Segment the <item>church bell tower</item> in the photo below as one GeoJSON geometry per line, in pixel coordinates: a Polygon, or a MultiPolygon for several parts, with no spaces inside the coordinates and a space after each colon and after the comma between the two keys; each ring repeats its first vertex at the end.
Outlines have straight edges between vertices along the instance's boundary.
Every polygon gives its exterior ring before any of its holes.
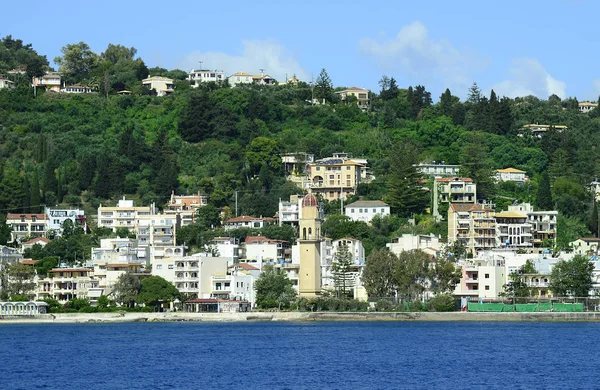
{"type": "Polygon", "coordinates": [[[299,222],[299,243],[300,259],[299,282],[299,290],[300,296],[311,297],[320,295],[321,291],[321,256],[320,252],[321,248],[321,221],[319,215],[318,202],[315,196],[311,194],[307,194],[302,201],[302,215],[299,222]]]}

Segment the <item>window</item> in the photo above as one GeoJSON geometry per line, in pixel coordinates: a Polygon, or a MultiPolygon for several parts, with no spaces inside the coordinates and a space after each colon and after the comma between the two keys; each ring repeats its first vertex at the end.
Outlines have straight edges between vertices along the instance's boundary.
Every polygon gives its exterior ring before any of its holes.
{"type": "Polygon", "coordinates": [[[329,177],[330,179],[334,179],[336,177],[334,175],[330,175],[329,177]]]}
{"type": "Polygon", "coordinates": [[[351,175],[346,175],[346,179],[351,179],[351,175]]]}
{"type": "Polygon", "coordinates": [[[53,220],[53,224],[56,224],[54,225],[60,224],[60,221],[58,219],[54,219],[56,220],[53,220]]]}
{"type": "Polygon", "coordinates": [[[316,171],[320,171],[320,167],[318,165],[316,168],[316,171]]]}
{"type": "Polygon", "coordinates": [[[175,267],[171,264],[172,265],[168,265],[168,269],[170,269],[170,270],[174,268],[175,267]]]}
{"type": "Polygon", "coordinates": [[[489,279],[489,274],[486,273],[484,276],[486,279],[489,279]]]}
{"type": "Polygon", "coordinates": [[[354,207],[353,209],[352,207],[350,210],[351,213],[354,213],[355,211],[354,207]]]}
{"type": "Polygon", "coordinates": [[[381,213],[384,213],[385,212],[384,208],[381,208],[381,213]]]}
{"type": "Polygon", "coordinates": [[[363,211],[363,209],[359,209],[359,213],[362,213],[363,211]]]}
{"type": "Polygon", "coordinates": [[[160,264],[158,265],[156,265],[156,269],[158,270],[162,270],[162,265],[160,264]]]}
{"type": "Polygon", "coordinates": [[[255,228],[259,228],[260,227],[260,223],[258,222],[254,222],[254,226],[255,228]]]}
{"type": "Polygon", "coordinates": [[[373,213],[376,213],[376,209],[374,208],[372,209],[373,213]]]}
{"type": "Polygon", "coordinates": [[[346,170],[350,170],[351,168],[352,167],[348,166],[347,165],[346,170]]]}
{"type": "Polygon", "coordinates": [[[485,289],[487,291],[490,289],[488,284],[487,286],[486,284],[485,289]]]}

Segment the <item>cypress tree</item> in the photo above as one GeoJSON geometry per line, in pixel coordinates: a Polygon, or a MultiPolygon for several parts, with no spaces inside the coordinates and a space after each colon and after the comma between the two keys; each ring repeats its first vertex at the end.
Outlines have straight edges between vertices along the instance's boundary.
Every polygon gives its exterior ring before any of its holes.
{"type": "Polygon", "coordinates": [[[554,203],[553,203],[549,176],[547,172],[544,172],[540,181],[538,188],[536,200],[536,208],[541,211],[546,211],[554,209],[554,203]]]}
{"type": "Polygon", "coordinates": [[[44,192],[52,192],[56,193],[57,189],[58,183],[55,171],[57,167],[56,166],[55,158],[52,154],[47,160],[45,164],[43,186],[44,184],[44,192]]]}
{"type": "Polygon", "coordinates": [[[589,228],[590,232],[595,236],[593,237],[598,237],[598,210],[596,200],[595,202],[595,198],[594,201],[592,213],[589,222],[589,228]]]}
{"type": "Polygon", "coordinates": [[[30,188],[29,201],[31,213],[35,213],[40,211],[41,197],[40,190],[39,177],[38,179],[37,169],[34,169],[31,182],[30,188]]]}
{"type": "Polygon", "coordinates": [[[23,192],[24,196],[22,198],[22,204],[23,212],[26,213],[30,213],[30,186],[27,174],[25,174],[23,178],[22,189],[23,187],[23,192]]]}

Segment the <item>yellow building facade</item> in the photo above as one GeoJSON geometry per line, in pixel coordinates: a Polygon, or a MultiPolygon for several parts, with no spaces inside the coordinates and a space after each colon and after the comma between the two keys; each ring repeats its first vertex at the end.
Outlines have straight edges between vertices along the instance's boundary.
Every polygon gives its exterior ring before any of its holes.
{"type": "Polygon", "coordinates": [[[318,202],[316,198],[313,194],[307,194],[302,201],[302,216],[299,221],[299,248],[300,252],[299,289],[300,296],[309,297],[313,297],[321,294],[321,263],[320,244],[322,240],[321,235],[321,221],[319,217],[318,202]]]}

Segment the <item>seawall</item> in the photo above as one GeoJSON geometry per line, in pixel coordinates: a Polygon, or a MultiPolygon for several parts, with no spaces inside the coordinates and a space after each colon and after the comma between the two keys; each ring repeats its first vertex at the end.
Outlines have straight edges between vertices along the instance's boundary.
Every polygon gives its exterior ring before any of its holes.
{"type": "Polygon", "coordinates": [[[431,312],[284,312],[215,313],[186,313],[182,312],[160,313],[145,313],[118,312],[114,313],[69,313],[47,314],[34,317],[0,317],[0,324],[55,323],[109,323],[132,322],[238,322],[261,321],[286,321],[290,322],[313,321],[405,321],[436,322],[600,322],[600,312],[585,312],[573,313],[551,312],[523,313],[495,313],[449,312],[441,313],[431,312]]]}

